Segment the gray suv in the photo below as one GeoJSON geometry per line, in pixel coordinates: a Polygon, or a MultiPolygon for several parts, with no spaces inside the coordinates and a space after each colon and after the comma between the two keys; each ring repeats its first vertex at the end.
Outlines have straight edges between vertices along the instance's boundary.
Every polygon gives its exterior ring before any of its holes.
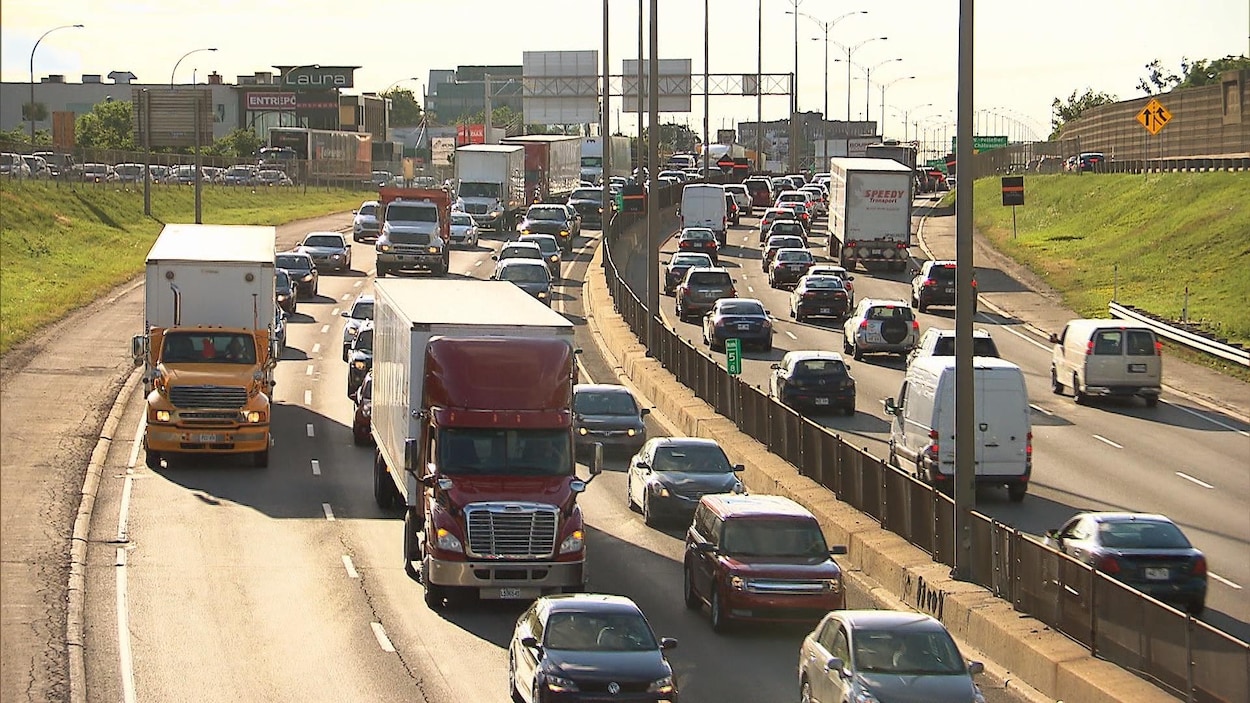
{"type": "Polygon", "coordinates": [[[675,292],[676,302],[676,314],[679,320],[701,315],[712,309],[717,301],[723,298],[738,297],[731,277],[727,269],[716,267],[696,267],[688,270],[684,279],[677,287],[675,292]]]}

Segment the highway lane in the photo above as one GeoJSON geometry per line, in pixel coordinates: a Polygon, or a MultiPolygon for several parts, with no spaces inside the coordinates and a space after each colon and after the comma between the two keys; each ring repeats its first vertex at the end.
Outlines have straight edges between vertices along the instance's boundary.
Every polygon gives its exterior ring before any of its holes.
{"type": "MultiPolygon", "coordinates": [[[[505,646],[522,603],[492,603],[441,614],[426,609],[420,588],[402,570],[400,515],[379,510],[373,502],[369,468],[373,450],[351,445],[352,406],[345,393],[346,366],[340,359],[341,310],[370,283],[362,273],[372,268],[371,249],[355,245],[356,274],[322,277],[320,298],[302,305],[290,324],[288,349],[277,373],[274,452],[270,469],[254,469],[232,460],[201,458],[151,472],[136,458],[142,399],[131,398],[108,462],[93,523],[88,580],[88,678],[91,701],[167,700],[452,701],[505,699],[507,668],[505,646]]],[[[639,601],[659,633],[682,641],[672,656],[686,701],[752,700],[788,700],[794,696],[793,666],[804,628],[760,628],[724,637],[712,633],[705,614],[690,614],[680,600],[681,529],[652,530],[624,507],[624,457],[611,457],[608,471],[594,481],[582,500],[589,527],[591,589],[630,595],[639,601]]],[[[578,283],[590,257],[583,250],[564,269],[572,275],[560,287],[555,306],[575,321],[585,369],[596,380],[612,379],[586,330],[578,283]]],[[[486,275],[499,242],[490,237],[478,251],[452,253],[452,274],[486,275]]],[[[987,685],[993,703],[1017,699],[987,685]]]]}
{"type": "MultiPolygon", "coordinates": [[[[1243,639],[1250,639],[1250,559],[1250,475],[1247,468],[1247,427],[1215,419],[1209,410],[1166,392],[1158,408],[1148,409],[1138,402],[1110,402],[1078,407],[1070,397],[1051,394],[1049,371],[1050,345],[982,304],[975,325],[991,333],[1002,355],[1020,365],[1025,372],[1033,413],[1035,461],[1031,492],[1022,504],[1010,504],[1001,488],[980,491],[978,510],[1036,536],[1060,524],[1074,513],[1086,510],[1120,510],[1164,513],[1179,523],[1196,546],[1206,552],[1211,573],[1205,620],[1243,639]]],[[[776,319],[773,352],[744,351],[743,380],[767,390],[770,367],[789,349],[842,350],[841,321],[797,323],[788,317],[789,292],[772,289],[760,269],[757,219],[746,218],[730,231],[729,247],[720,259],[735,278],[739,295],[761,299],[776,319]]],[[[905,369],[904,361],[889,355],[867,355],[861,362],[849,361],[858,386],[856,416],[823,415],[813,418],[879,457],[888,455],[889,419],[882,411],[881,399],[897,396],[905,369]]],[[[856,299],[867,297],[910,299],[910,274],[876,273],[855,272],[856,299]]],[[[667,325],[704,350],[699,324],[675,321],[672,297],[663,297],[660,308],[667,325]]],[[[939,308],[917,315],[922,333],[929,326],[954,327],[954,310],[939,308]]],[[[819,259],[828,259],[823,220],[814,228],[813,249],[819,259]]],[[[636,286],[646,280],[634,256],[627,275],[636,286]]],[[[662,246],[661,262],[676,249],[671,239],[662,246]]]]}

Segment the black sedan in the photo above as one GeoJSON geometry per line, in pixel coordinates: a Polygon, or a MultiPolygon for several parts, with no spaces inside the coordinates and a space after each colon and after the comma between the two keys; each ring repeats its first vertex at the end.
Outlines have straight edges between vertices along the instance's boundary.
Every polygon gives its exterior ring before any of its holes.
{"type": "Polygon", "coordinates": [[[790,308],[790,316],[797,321],[802,322],[813,317],[830,317],[841,319],[846,317],[850,309],[850,295],[841,279],[835,276],[817,276],[807,275],[801,278],[791,293],[790,308]]]}
{"type": "Polygon", "coordinates": [[[815,259],[809,250],[802,248],[783,248],[778,250],[769,267],[769,285],[774,288],[782,288],[796,284],[815,263],[815,259]]]}
{"type": "Polygon", "coordinates": [[[740,338],[744,349],[753,343],[764,351],[771,351],[773,344],[773,330],[770,316],[760,300],[742,298],[719,299],[703,318],[703,338],[711,350],[724,350],[726,340],[730,338],[740,338]]]}
{"type": "Polygon", "coordinates": [[[1166,516],[1154,514],[1102,512],[1076,514],[1059,529],[1046,531],[1045,539],[1046,544],[1160,601],[1180,605],[1196,616],[1204,611],[1208,579],[1207,564],[1204,554],[1194,547],[1176,525],[1166,516]]]}
{"type": "Polygon", "coordinates": [[[677,240],[678,252],[704,253],[710,257],[714,265],[718,265],[718,256],[719,244],[714,231],[706,228],[685,228],[680,233],[677,240]]]}
{"type": "Polygon", "coordinates": [[[835,352],[815,351],[792,351],[786,353],[780,362],[771,366],[773,370],[770,379],[769,394],[784,404],[796,408],[821,410],[838,408],[849,416],[855,413],[856,386],[848,366],[841,355],[835,352]]]}
{"type": "Polygon", "coordinates": [[[605,206],[602,196],[602,190],[598,188],[578,188],[572,192],[566,204],[574,209],[583,218],[583,224],[594,227],[601,227],[605,211],[610,214],[610,205],[605,206]]]}
{"type": "Polygon", "coordinates": [[[292,277],[289,272],[280,268],[275,271],[275,292],[277,305],[289,315],[294,315],[296,311],[298,294],[292,277]]]}
{"type": "Polygon", "coordinates": [[[688,270],[697,267],[710,267],[714,265],[710,256],[704,253],[686,252],[678,252],[672,256],[665,267],[663,286],[664,295],[673,295],[678,285],[683,281],[688,270]]]}
{"type": "Polygon", "coordinates": [[[310,255],[298,252],[277,253],[275,263],[276,267],[287,270],[294,283],[298,298],[314,297],[318,294],[319,280],[318,271],[310,255]]]}
{"type": "Polygon", "coordinates": [[[314,266],[319,270],[342,271],[349,271],[351,268],[352,252],[343,235],[335,232],[312,232],[307,235],[294,251],[306,254],[312,258],[314,266]]]}
{"type": "Polygon", "coordinates": [[[646,442],[646,430],[644,418],[651,411],[647,408],[641,408],[631,392],[623,386],[614,384],[577,384],[574,388],[573,408],[574,414],[574,436],[577,447],[582,450],[600,442],[605,449],[624,449],[634,453],[646,442]]]}
{"type": "Polygon", "coordinates": [[[797,236],[787,235],[772,235],[768,239],[763,250],[761,268],[762,272],[768,273],[774,257],[779,250],[785,248],[805,248],[804,239],[797,236]]]}
{"type": "Polygon", "coordinates": [[[626,488],[628,506],[643,513],[645,524],[652,526],[667,518],[678,518],[687,525],[704,494],[745,493],[745,487],[737,474],[745,469],[742,465],[732,465],[720,445],[712,439],[685,437],[661,437],[649,440],[630,460],[626,488]]]}
{"type": "Polygon", "coordinates": [[[537,599],[518,619],[508,647],[510,700],[532,703],[615,700],[630,701],[678,701],[678,689],[664,651],[677,645],[676,639],[656,637],[643,613],[633,601],[623,596],[590,594],[548,596],[537,599]]]}
{"type": "Polygon", "coordinates": [[[371,320],[362,325],[352,344],[348,357],[347,397],[354,397],[365,377],[371,370],[373,358],[373,350],[372,345],[374,333],[374,328],[371,320]]]}
{"type": "Polygon", "coordinates": [[[521,234],[550,234],[556,237],[560,243],[561,249],[567,253],[572,247],[572,241],[575,234],[575,219],[570,217],[568,208],[562,204],[537,204],[529,207],[523,219],[519,224],[517,228],[521,234]]]}

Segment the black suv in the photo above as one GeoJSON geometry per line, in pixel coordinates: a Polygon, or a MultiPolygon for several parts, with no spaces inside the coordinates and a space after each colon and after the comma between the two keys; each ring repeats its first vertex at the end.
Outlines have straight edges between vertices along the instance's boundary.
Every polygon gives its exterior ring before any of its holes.
{"type": "MultiPolygon", "coordinates": [[[[924,313],[931,305],[956,306],[956,262],[948,260],[925,261],[920,269],[916,270],[917,275],[912,279],[911,306],[924,313]]],[[[974,278],[973,285],[973,312],[976,312],[976,283],[974,278]]]]}
{"type": "Polygon", "coordinates": [[[610,214],[610,206],[605,206],[602,196],[602,190],[598,188],[578,188],[571,193],[566,204],[574,209],[582,218],[584,224],[594,227],[602,226],[605,209],[610,214]]]}

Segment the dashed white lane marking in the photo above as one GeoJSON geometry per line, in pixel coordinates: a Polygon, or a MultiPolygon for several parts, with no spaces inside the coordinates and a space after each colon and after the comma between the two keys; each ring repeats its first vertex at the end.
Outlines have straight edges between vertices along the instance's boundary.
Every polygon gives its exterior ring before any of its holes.
{"type": "Polygon", "coordinates": [[[311,468],[313,476],[321,476],[321,470],[319,460],[312,459],[311,462],[311,468]]]}
{"type": "Polygon", "coordinates": [[[754,292],[754,288],[752,286],[748,285],[748,291],[750,292],[754,292]]]}
{"type": "Polygon", "coordinates": [[[349,578],[358,579],[359,575],[355,568],[351,558],[349,555],[342,555],[342,561],[349,578]]]}
{"type": "Polygon", "coordinates": [[[306,368],[306,375],[308,376],[312,376],[314,372],[314,366],[313,364],[309,364],[306,368]]]}
{"type": "Polygon", "coordinates": [[[1123,446],[1117,443],[1099,435],[1095,434],[1093,437],[1098,440],[1105,443],[1118,449],[1123,449],[1123,446]]]}
{"type": "Polygon", "coordinates": [[[320,330],[322,334],[328,333],[330,326],[327,324],[322,326],[321,330],[320,330]]]}
{"type": "Polygon", "coordinates": [[[797,336],[788,330],[784,330],[785,334],[793,340],[797,340],[797,336]]]}
{"type": "Polygon", "coordinates": [[[396,651],[380,622],[371,622],[370,624],[376,639],[384,652],[392,653],[396,651]]]}
{"type": "Polygon", "coordinates": [[[356,288],[361,287],[363,282],[358,280],[359,281],[354,282],[352,286],[356,288]]]}
{"type": "Polygon", "coordinates": [[[1175,474],[1179,477],[1207,489],[1214,489],[1213,485],[1180,471],[1176,471],[1175,474]]]}
{"type": "Polygon", "coordinates": [[[331,312],[331,317],[335,317],[339,315],[341,311],[341,309],[337,307],[334,307],[331,312]]]}
{"type": "Polygon", "coordinates": [[[322,503],[322,507],[325,518],[328,521],[335,521],[335,517],[331,507],[329,503],[322,503]]]}
{"type": "Polygon", "coordinates": [[[483,262],[480,260],[479,260],[474,263],[475,268],[481,266],[483,262]]]}
{"type": "Polygon", "coordinates": [[[352,295],[351,293],[344,293],[342,297],[341,296],[341,300],[345,301],[351,299],[352,295]]]}
{"type": "Polygon", "coordinates": [[[312,405],[312,390],[305,390],[304,395],[304,405],[312,405]]]}
{"type": "Polygon", "coordinates": [[[320,353],[321,347],[320,343],[315,343],[312,348],[311,351],[312,354],[316,354],[320,353]]]}
{"type": "Polygon", "coordinates": [[[128,622],[128,606],[127,589],[126,548],[122,546],[117,548],[116,563],[116,609],[118,622],[119,650],[119,657],[121,666],[123,697],[124,703],[134,703],[137,699],[133,667],[133,659],[128,622]]]}
{"type": "Polygon", "coordinates": [[[314,425],[309,422],[306,426],[307,436],[310,437],[314,437],[314,425]]]}
{"type": "MultiPolygon", "coordinates": [[[[372,269],[367,272],[367,276],[370,277],[375,277],[376,275],[376,269],[372,269]]],[[[359,282],[356,284],[359,285],[359,282]]]]}
{"type": "Polygon", "coordinates": [[[1035,411],[1048,416],[1052,416],[1055,414],[1045,409],[1038,405],[1030,404],[1029,407],[1035,411]]]}
{"type": "Polygon", "coordinates": [[[1208,576],[1236,590],[1242,590],[1242,586],[1216,574],[1208,571],[1208,576]]]}
{"type": "Polygon", "coordinates": [[[1180,405],[1172,405],[1177,409],[1212,423],[1224,429],[1235,432],[1240,435],[1250,437],[1250,431],[1242,430],[1238,428],[1220,421],[1205,414],[1180,405]]]}

